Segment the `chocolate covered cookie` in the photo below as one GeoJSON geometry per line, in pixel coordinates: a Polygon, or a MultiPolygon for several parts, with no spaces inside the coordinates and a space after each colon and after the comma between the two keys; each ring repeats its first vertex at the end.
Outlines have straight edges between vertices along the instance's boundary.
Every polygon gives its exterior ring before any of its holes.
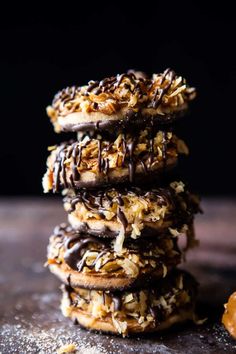
{"type": "Polygon", "coordinates": [[[177,235],[185,229],[186,232],[189,225],[193,223],[194,213],[198,212],[199,206],[198,198],[194,195],[188,192],[183,182],[179,181],[174,181],[165,187],[159,188],[154,188],[147,190],[135,187],[125,188],[115,188],[99,190],[90,190],[82,189],[78,191],[69,190],[64,200],[64,207],[68,214],[68,219],[70,223],[75,230],[80,230],[96,236],[109,237],[117,237],[122,231],[126,237],[137,238],[141,236],[156,236],[161,235],[171,232],[177,235]]]}
{"type": "Polygon", "coordinates": [[[47,162],[47,171],[43,179],[43,185],[45,193],[51,190],[56,192],[65,188],[70,188],[75,189],[84,187],[88,188],[103,187],[114,184],[131,183],[143,183],[146,181],[153,181],[158,178],[165,172],[173,168],[177,164],[179,154],[188,154],[188,149],[183,141],[170,132],[158,131],[154,133],[147,129],[136,135],[122,133],[113,139],[107,140],[101,137],[94,138],[87,135],[83,137],[80,141],[73,141],[49,148],[52,150],[47,162]]]}
{"type": "Polygon", "coordinates": [[[185,114],[188,108],[188,104],[196,95],[195,89],[187,85],[185,79],[177,75],[172,69],[167,69],[162,73],[158,74],[154,74],[149,78],[145,74],[134,71],[111,77],[98,81],[90,81],[87,85],[79,87],[79,86],[68,87],[57,94],[54,99],[52,105],[47,108],[47,112],[54,126],[56,132],[65,131],[89,131],[93,130],[100,131],[126,130],[149,125],[156,125],[160,126],[167,125],[174,122],[177,118],[185,114]]]}
{"type": "Polygon", "coordinates": [[[196,317],[194,311],[197,286],[195,280],[188,274],[181,271],[175,271],[168,277],[156,283],[155,287],[145,288],[136,291],[130,290],[131,291],[118,292],[89,290],[67,286],[62,286],[63,295],[61,305],[61,309],[64,316],[71,318],[73,321],[88,329],[104,332],[108,332],[125,336],[134,333],[140,333],[160,331],[170,328],[173,324],[185,322],[187,320],[192,320],[196,317]]]}
{"type": "Polygon", "coordinates": [[[158,279],[166,277],[170,270],[181,261],[181,253],[177,246],[176,238],[170,236],[149,240],[148,238],[141,241],[127,240],[124,244],[121,250],[114,250],[114,241],[110,239],[92,236],[82,232],[77,232],[69,225],[63,224],[55,228],[53,235],[50,238],[48,249],[48,265],[52,273],[56,274],[64,283],[73,287],[78,287],[90,289],[119,290],[125,289],[131,287],[137,287],[141,285],[156,282],[158,279]]]}

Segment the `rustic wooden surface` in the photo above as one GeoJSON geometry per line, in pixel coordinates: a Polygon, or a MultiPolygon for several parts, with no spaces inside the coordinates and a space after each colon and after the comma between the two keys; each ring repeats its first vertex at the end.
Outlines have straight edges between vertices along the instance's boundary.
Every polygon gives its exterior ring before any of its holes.
{"type": "Polygon", "coordinates": [[[45,259],[47,241],[51,231],[55,225],[66,219],[59,199],[9,199],[1,199],[0,208],[0,353],[53,353],[64,344],[73,342],[77,345],[79,353],[164,353],[236,353],[236,341],[231,339],[220,323],[223,308],[223,304],[231,293],[236,290],[236,200],[214,199],[206,200],[203,204],[205,215],[197,217],[196,230],[201,243],[200,248],[193,251],[188,255],[188,260],[184,267],[192,272],[201,283],[198,307],[203,316],[208,316],[209,320],[202,326],[187,325],[165,333],[135,338],[123,339],[117,337],[90,333],[74,325],[62,316],[59,310],[60,292],[58,288],[60,283],[43,266],[45,259]]]}

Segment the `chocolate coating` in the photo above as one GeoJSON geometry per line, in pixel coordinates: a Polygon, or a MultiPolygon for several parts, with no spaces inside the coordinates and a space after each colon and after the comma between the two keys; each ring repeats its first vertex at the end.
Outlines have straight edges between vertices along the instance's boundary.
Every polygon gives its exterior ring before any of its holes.
{"type": "Polygon", "coordinates": [[[91,121],[78,123],[76,124],[65,123],[60,129],[64,132],[83,132],[92,131],[101,132],[106,131],[113,135],[115,130],[117,132],[125,131],[130,132],[138,128],[150,127],[152,126],[158,129],[163,130],[168,129],[177,121],[188,113],[188,109],[186,108],[180,111],[166,114],[164,116],[160,114],[151,115],[146,113],[145,115],[140,112],[136,112],[131,109],[127,112],[123,118],[118,120],[99,120],[95,122],[91,121]]]}

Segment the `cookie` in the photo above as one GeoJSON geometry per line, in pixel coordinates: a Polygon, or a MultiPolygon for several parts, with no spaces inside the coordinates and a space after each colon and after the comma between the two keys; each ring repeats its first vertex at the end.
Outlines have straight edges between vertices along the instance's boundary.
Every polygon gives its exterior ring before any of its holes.
{"type": "Polygon", "coordinates": [[[94,138],[86,135],[79,141],[73,141],[53,147],[47,162],[47,171],[43,179],[43,185],[45,193],[51,190],[56,192],[65,188],[88,188],[103,187],[119,183],[138,183],[148,181],[153,181],[159,177],[165,172],[173,168],[177,162],[179,154],[188,154],[188,149],[183,141],[170,132],[158,131],[154,133],[146,129],[139,132],[138,136],[134,136],[130,134],[119,134],[115,139],[107,140],[101,137],[94,138]]]}
{"type": "Polygon", "coordinates": [[[196,317],[194,311],[197,286],[195,280],[188,274],[181,271],[176,271],[171,275],[155,284],[157,285],[148,289],[132,290],[121,292],[117,292],[89,290],[67,286],[62,286],[63,295],[62,297],[61,308],[63,315],[70,318],[75,322],[88,329],[104,332],[108,332],[125,336],[135,333],[155,332],[170,328],[173,324],[185,322],[187,320],[192,320],[196,317]]]}
{"type": "Polygon", "coordinates": [[[68,87],[56,94],[51,106],[47,107],[47,113],[53,124],[56,132],[65,131],[90,131],[94,130],[107,131],[130,129],[147,125],[156,125],[160,126],[167,125],[174,122],[178,118],[186,113],[189,101],[193,100],[196,94],[195,89],[187,85],[185,79],[177,75],[172,69],[166,69],[163,73],[157,74],[153,74],[149,79],[145,74],[138,72],[130,72],[112,77],[106,78],[100,81],[90,81],[87,85],[79,87],[78,86],[68,87]]]}
{"type": "Polygon", "coordinates": [[[66,284],[71,286],[92,289],[101,289],[120,290],[155,282],[159,279],[166,276],[181,260],[181,253],[177,246],[176,238],[170,236],[149,240],[148,238],[140,241],[133,240],[129,240],[124,243],[124,246],[120,252],[114,251],[114,242],[110,239],[99,238],[81,232],[77,232],[68,225],[63,224],[55,228],[53,235],[50,238],[48,249],[48,265],[50,270],[66,284]]]}
{"type": "Polygon", "coordinates": [[[137,187],[121,188],[114,188],[102,190],[89,190],[83,189],[76,192],[72,190],[67,192],[67,196],[64,199],[64,207],[68,214],[68,220],[74,229],[83,231],[96,236],[111,237],[115,237],[119,235],[122,228],[126,237],[137,238],[141,236],[155,236],[167,233],[171,230],[177,234],[180,233],[183,228],[192,223],[194,215],[198,210],[198,201],[195,195],[190,194],[186,189],[184,183],[180,181],[174,181],[165,187],[146,190],[137,187]]]}

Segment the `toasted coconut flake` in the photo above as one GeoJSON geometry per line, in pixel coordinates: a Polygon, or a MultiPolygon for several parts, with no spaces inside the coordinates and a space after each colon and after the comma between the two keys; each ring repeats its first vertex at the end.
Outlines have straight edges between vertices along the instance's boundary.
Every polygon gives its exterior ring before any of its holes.
{"type": "Polygon", "coordinates": [[[174,229],[170,227],[168,228],[172,236],[177,237],[181,234],[177,229],[174,229]]]}
{"type": "Polygon", "coordinates": [[[47,150],[50,151],[52,151],[56,149],[57,147],[57,145],[52,145],[54,146],[48,146],[47,150]]]}
{"type": "Polygon", "coordinates": [[[197,315],[194,313],[193,316],[193,320],[196,325],[201,325],[205,323],[208,319],[207,317],[203,318],[204,319],[199,319],[197,315]]]}
{"type": "Polygon", "coordinates": [[[132,229],[131,238],[137,239],[136,238],[141,235],[141,231],[143,227],[143,224],[139,223],[134,223],[130,226],[132,226],[132,229]]]}
{"type": "Polygon", "coordinates": [[[189,155],[189,150],[187,146],[183,140],[182,139],[178,139],[177,144],[177,148],[178,152],[182,154],[189,155]]]}
{"type": "Polygon", "coordinates": [[[166,264],[162,264],[163,270],[163,278],[165,278],[167,274],[168,270],[166,266],[164,265],[166,264]]]}
{"type": "Polygon", "coordinates": [[[127,275],[131,277],[135,278],[137,277],[139,273],[139,269],[137,265],[136,265],[131,261],[129,259],[125,258],[126,259],[117,262],[124,270],[127,275]]]}
{"type": "Polygon", "coordinates": [[[124,300],[124,304],[128,303],[132,301],[133,301],[134,298],[132,293],[131,293],[127,295],[126,295],[124,300]]]}
{"type": "Polygon", "coordinates": [[[180,275],[178,281],[178,287],[179,289],[183,289],[183,277],[184,276],[180,275]]]}
{"type": "Polygon", "coordinates": [[[44,193],[47,193],[53,188],[52,175],[50,171],[47,171],[45,175],[43,176],[42,183],[44,193]]]}
{"type": "Polygon", "coordinates": [[[160,296],[160,300],[159,298],[161,305],[162,305],[164,309],[168,309],[168,306],[166,301],[164,297],[162,296],[160,296]]]}
{"type": "Polygon", "coordinates": [[[184,188],[185,186],[183,182],[181,181],[177,182],[177,181],[170,183],[171,189],[172,187],[175,191],[177,195],[178,194],[184,192],[184,188]]]}
{"type": "Polygon", "coordinates": [[[127,328],[128,326],[126,321],[121,321],[115,318],[115,317],[112,313],[112,319],[113,323],[119,334],[126,334],[127,330],[127,328]]]}
{"type": "Polygon", "coordinates": [[[144,316],[147,308],[147,295],[144,291],[140,291],[139,297],[140,301],[139,300],[140,308],[140,313],[143,317],[144,316]]]}
{"type": "Polygon", "coordinates": [[[114,250],[117,254],[121,254],[122,253],[123,245],[125,237],[125,233],[123,227],[122,227],[119,234],[116,238],[114,246],[114,250]]]}
{"type": "Polygon", "coordinates": [[[153,316],[150,314],[149,313],[146,317],[146,320],[149,322],[153,322],[154,320],[153,316]]]}
{"type": "Polygon", "coordinates": [[[186,89],[186,85],[183,85],[176,90],[172,92],[169,96],[169,98],[176,96],[180,93],[186,89]]]}

